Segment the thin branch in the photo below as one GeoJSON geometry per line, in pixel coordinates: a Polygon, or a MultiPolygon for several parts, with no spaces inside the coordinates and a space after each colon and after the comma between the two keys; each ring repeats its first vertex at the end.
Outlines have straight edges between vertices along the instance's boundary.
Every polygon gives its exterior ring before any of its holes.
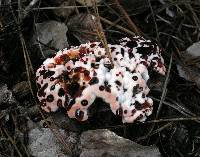
{"type": "Polygon", "coordinates": [[[160,40],[158,31],[158,27],[156,21],[154,12],[152,7],[151,2],[152,1],[148,0],[149,5],[153,19],[155,27],[155,28],[157,39],[159,43],[160,46],[160,40]]]}
{"type": "MultiPolygon", "coordinates": [[[[85,8],[90,7],[90,8],[94,6],[79,6],[75,5],[73,6],[69,6],[55,7],[44,7],[36,8],[32,8],[32,10],[50,10],[63,9],[79,8],[85,8]]],[[[104,7],[107,5],[97,5],[97,7],[104,7]]],[[[114,3],[112,3],[108,5],[110,5],[111,6],[116,4],[114,3]]]]}
{"type": "Polygon", "coordinates": [[[159,116],[160,112],[161,111],[163,102],[165,98],[165,96],[167,92],[167,86],[169,79],[169,77],[171,69],[173,59],[171,58],[173,58],[171,53],[170,61],[167,73],[166,78],[164,84],[163,90],[160,103],[159,104],[158,111],[157,109],[156,120],[159,116]]]}
{"type": "Polygon", "coordinates": [[[172,122],[187,121],[193,121],[200,120],[200,117],[193,117],[187,118],[179,117],[181,118],[176,118],[162,119],[147,121],[146,120],[145,124],[148,123],[155,123],[168,122],[172,122]]]}
{"type": "Polygon", "coordinates": [[[136,25],[130,18],[128,14],[125,9],[121,6],[118,0],[114,0],[114,2],[115,2],[117,7],[121,13],[127,21],[128,25],[129,25],[130,29],[138,35],[142,35],[142,33],[138,27],[136,25]]]}
{"type": "Polygon", "coordinates": [[[109,58],[112,68],[114,67],[114,64],[113,63],[111,54],[110,49],[108,46],[108,44],[104,33],[100,24],[100,18],[98,10],[98,8],[95,3],[94,9],[96,16],[97,20],[98,21],[93,23],[96,24],[96,30],[99,37],[104,46],[106,53],[109,58]]]}
{"type": "MultiPolygon", "coordinates": [[[[39,105],[36,106],[40,109],[39,110],[41,115],[43,119],[47,125],[47,126],[52,132],[58,140],[63,146],[65,150],[68,155],[72,155],[72,151],[71,150],[66,143],[64,139],[60,134],[57,128],[57,131],[56,129],[51,126],[51,125],[46,119],[43,113],[39,107],[39,105]]],[[[54,123],[54,127],[56,126],[54,123]]]]}
{"type": "MultiPolygon", "coordinates": [[[[16,130],[15,128],[15,133],[16,131],[20,132],[20,131],[17,126],[17,124],[16,126],[17,122],[16,118],[12,113],[11,116],[14,123],[16,130]]],[[[28,152],[27,148],[21,140],[18,142],[20,142],[27,156],[28,157],[30,157],[30,153],[28,152]]],[[[16,132],[15,134],[17,134],[16,132]]],[[[23,134],[24,134],[24,133],[23,132],[23,134]]]]}
{"type": "Polygon", "coordinates": [[[37,3],[38,2],[41,0],[32,0],[26,8],[24,9],[23,14],[23,19],[27,17],[28,14],[33,8],[37,3]]]}
{"type": "Polygon", "coordinates": [[[172,126],[173,122],[169,122],[169,123],[163,126],[152,132],[151,133],[141,137],[140,136],[137,140],[136,138],[136,142],[138,142],[142,140],[144,140],[153,135],[156,134],[169,127],[172,126]]]}
{"type": "Polygon", "coordinates": [[[137,35],[133,32],[125,28],[110,21],[102,17],[100,17],[100,20],[110,25],[115,27],[120,30],[125,32],[126,33],[130,34],[130,35],[134,36],[137,35]]]}
{"type": "Polygon", "coordinates": [[[8,139],[14,147],[16,151],[20,157],[24,157],[23,156],[19,150],[14,140],[9,134],[5,128],[2,128],[2,129],[5,133],[8,138],[8,139]]]}
{"type": "MultiPolygon", "coordinates": [[[[34,93],[32,89],[31,80],[31,74],[35,73],[34,72],[31,61],[29,56],[28,51],[26,47],[25,41],[22,34],[20,25],[19,24],[20,20],[21,21],[20,17],[19,17],[19,19],[17,21],[17,18],[14,13],[11,4],[10,5],[11,11],[16,24],[17,24],[19,32],[19,35],[23,51],[23,52],[25,63],[26,72],[29,86],[31,93],[34,99],[34,93]]],[[[20,0],[19,1],[19,5],[17,6],[21,7],[20,4],[20,0]]],[[[19,15],[20,16],[21,16],[20,13],[19,11],[19,15]]]]}
{"type": "MultiPolygon", "coordinates": [[[[174,109],[185,116],[189,117],[193,116],[197,116],[191,112],[187,109],[186,109],[177,103],[175,102],[170,103],[165,101],[163,101],[163,104],[168,106],[174,109]]],[[[153,100],[159,102],[160,102],[160,100],[153,97],[152,98],[153,100]]],[[[171,99],[170,101],[172,101],[171,99]]]]}
{"type": "MultiPolygon", "coordinates": [[[[160,102],[158,108],[155,119],[156,121],[158,118],[163,105],[163,102],[165,98],[167,90],[167,86],[168,82],[171,69],[172,63],[172,55],[171,53],[170,61],[168,69],[166,78],[164,84],[163,90],[160,102]]],[[[155,122],[151,127],[147,135],[149,136],[153,130],[155,126],[155,122]]]]}

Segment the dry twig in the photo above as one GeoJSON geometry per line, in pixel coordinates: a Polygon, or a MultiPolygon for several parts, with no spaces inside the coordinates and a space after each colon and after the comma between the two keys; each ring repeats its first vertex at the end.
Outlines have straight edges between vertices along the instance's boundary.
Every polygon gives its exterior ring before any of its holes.
{"type": "Polygon", "coordinates": [[[127,21],[128,25],[129,25],[130,29],[138,35],[142,35],[142,33],[136,25],[130,18],[128,14],[120,4],[118,0],[114,0],[114,2],[115,2],[117,7],[120,11],[121,13],[127,21]]]}
{"type": "Polygon", "coordinates": [[[114,65],[112,59],[111,53],[109,48],[108,45],[105,35],[100,24],[100,18],[97,5],[95,3],[94,8],[95,13],[97,20],[98,21],[93,23],[96,25],[96,30],[99,37],[105,48],[106,53],[109,58],[112,68],[114,67],[114,65]]]}
{"type": "Polygon", "coordinates": [[[100,17],[100,20],[110,25],[115,27],[120,30],[127,33],[128,34],[132,35],[133,36],[137,35],[133,32],[119,25],[115,24],[112,22],[106,19],[107,18],[100,17]]]}
{"type": "MultiPolygon", "coordinates": [[[[167,85],[169,80],[170,70],[171,72],[172,60],[172,53],[171,56],[170,61],[166,77],[164,84],[163,90],[160,102],[158,108],[155,119],[156,121],[158,118],[163,105],[163,102],[165,98],[167,91],[167,85]]],[[[155,126],[155,122],[151,127],[149,131],[147,136],[151,136],[150,135],[154,128],[155,126]]]]}

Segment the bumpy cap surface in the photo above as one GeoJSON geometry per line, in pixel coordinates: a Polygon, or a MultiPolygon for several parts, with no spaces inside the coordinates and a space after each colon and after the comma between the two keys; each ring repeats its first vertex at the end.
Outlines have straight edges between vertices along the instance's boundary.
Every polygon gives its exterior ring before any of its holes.
{"type": "Polygon", "coordinates": [[[136,120],[140,121],[144,121],[147,116],[151,115],[153,108],[153,100],[147,96],[150,90],[147,85],[147,83],[149,76],[148,70],[149,68],[163,75],[165,74],[165,70],[164,61],[161,55],[161,51],[157,45],[149,40],[147,40],[142,37],[137,36],[130,38],[123,38],[116,44],[108,44],[112,56],[112,60],[114,64],[113,68],[101,42],[91,42],[67,49],[60,50],[55,57],[47,59],[36,72],[36,78],[38,89],[37,95],[40,102],[41,108],[47,112],[54,112],[60,107],[66,108],[68,116],[83,121],[88,120],[88,109],[97,97],[102,99],[109,104],[110,108],[114,114],[122,116],[122,122],[132,123],[136,120]]]}

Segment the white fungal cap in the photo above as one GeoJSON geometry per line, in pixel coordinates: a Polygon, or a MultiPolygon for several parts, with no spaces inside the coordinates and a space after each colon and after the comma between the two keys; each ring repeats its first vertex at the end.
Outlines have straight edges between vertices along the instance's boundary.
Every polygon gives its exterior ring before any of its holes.
{"type": "Polygon", "coordinates": [[[153,100],[147,96],[150,90],[147,85],[147,81],[149,80],[149,73],[147,68],[151,68],[161,74],[165,74],[166,68],[165,70],[164,61],[160,53],[160,50],[158,46],[150,41],[138,36],[119,40],[120,44],[108,44],[114,66],[112,67],[102,43],[98,42],[91,42],[67,49],[60,50],[55,57],[47,59],[36,72],[36,80],[38,88],[38,92],[37,95],[41,105],[41,108],[47,112],[53,112],[62,107],[66,108],[68,116],[71,118],[75,118],[81,121],[84,121],[88,119],[88,110],[97,97],[102,98],[107,103],[108,103],[113,113],[122,116],[122,121],[125,123],[133,123],[135,120],[140,121],[144,121],[146,117],[152,114],[153,106],[153,100]]]}

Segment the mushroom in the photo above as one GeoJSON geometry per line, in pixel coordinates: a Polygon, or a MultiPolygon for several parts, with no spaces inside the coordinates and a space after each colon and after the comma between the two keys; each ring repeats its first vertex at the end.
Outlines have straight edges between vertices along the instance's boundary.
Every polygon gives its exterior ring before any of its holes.
{"type": "Polygon", "coordinates": [[[69,117],[78,119],[80,121],[84,121],[88,119],[88,109],[93,103],[97,97],[102,99],[109,105],[111,110],[114,114],[122,116],[122,121],[125,123],[132,123],[136,120],[140,121],[144,121],[147,116],[151,115],[153,108],[153,100],[147,96],[150,90],[147,85],[147,81],[149,80],[149,75],[148,70],[149,68],[163,75],[164,75],[166,70],[164,65],[164,61],[161,55],[161,51],[157,45],[151,41],[139,36],[129,38],[127,37],[119,40],[118,44],[107,44],[111,52],[112,59],[114,66],[112,67],[109,59],[101,42],[91,42],[67,49],[60,50],[55,57],[47,59],[39,68],[36,73],[36,80],[38,89],[37,96],[40,102],[41,108],[47,112],[55,112],[58,108],[63,107],[65,108],[69,117]]]}

